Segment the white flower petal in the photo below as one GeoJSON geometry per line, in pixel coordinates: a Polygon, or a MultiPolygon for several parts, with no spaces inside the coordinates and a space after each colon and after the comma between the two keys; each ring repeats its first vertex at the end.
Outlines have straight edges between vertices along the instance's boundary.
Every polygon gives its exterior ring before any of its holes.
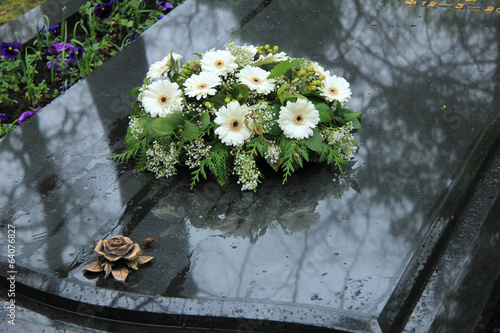
{"type": "Polygon", "coordinates": [[[224,50],[218,50],[216,51],[210,51],[204,54],[200,62],[203,71],[212,72],[223,76],[236,70],[238,66],[236,62],[236,58],[228,51],[224,50]]]}
{"type": "Polygon", "coordinates": [[[252,132],[250,129],[253,123],[252,119],[245,119],[250,110],[247,105],[240,105],[238,101],[233,101],[222,107],[216,112],[216,117],[214,121],[219,126],[215,131],[219,138],[224,144],[232,146],[240,146],[244,144],[246,140],[250,139],[252,132]]]}
{"type": "Polygon", "coordinates": [[[273,91],[275,87],[275,79],[268,79],[270,72],[264,70],[260,68],[248,65],[239,72],[237,76],[239,82],[248,86],[250,90],[256,91],[258,93],[266,95],[273,91]]]}
{"type": "Polygon", "coordinates": [[[154,117],[158,116],[163,117],[182,108],[182,91],[178,88],[177,84],[171,82],[167,79],[159,81],[151,83],[143,93],[142,96],[142,103],[146,111],[154,117]]]}
{"type": "Polygon", "coordinates": [[[288,102],[286,106],[282,106],[279,115],[278,123],[287,138],[296,139],[304,139],[313,135],[313,130],[320,121],[319,113],[315,108],[311,101],[300,98],[295,102],[288,102]]]}
{"type": "Polygon", "coordinates": [[[190,97],[196,97],[197,100],[200,100],[201,98],[205,98],[209,95],[213,96],[218,91],[214,88],[221,83],[218,75],[214,73],[210,72],[202,72],[197,75],[193,75],[184,82],[185,90],[186,95],[190,97]]]}
{"type": "Polygon", "coordinates": [[[146,74],[147,78],[148,78],[152,80],[159,78],[160,78],[165,74],[171,69],[171,60],[175,61],[179,61],[182,57],[181,55],[174,53],[170,53],[170,54],[160,61],[158,61],[152,64],[149,69],[148,73],[146,74]]]}
{"type": "Polygon", "coordinates": [[[331,102],[336,100],[342,103],[346,102],[351,96],[351,91],[349,87],[349,84],[344,78],[333,75],[334,76],[327,76],[323,81],[323,85],[318,89],[321,91],[321,95],[327,100],[331,102]]]}

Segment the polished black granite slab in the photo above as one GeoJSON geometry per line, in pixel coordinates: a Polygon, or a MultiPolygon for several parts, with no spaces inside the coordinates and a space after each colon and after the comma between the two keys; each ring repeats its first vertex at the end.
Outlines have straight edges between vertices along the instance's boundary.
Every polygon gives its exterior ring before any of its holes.
{"type": "MultiPolygon", "coordinates": [[[[487,2],[475,4],[482,10],[406,6],[403,1],[366,1],[361,3],[330,1],[230,1],[188,0],[137,40],[0,142],[0,180],[1,242],[0,274],[8,274],[7,228],[16,227],[16,283],[24,295],[84,315],[159,325],[202,323],[222,328],[272,331],[275,322],[363,332],[397,331],[401,328],[429,331],[440,317],[451,289],[435,291],[429,281],[446,276],[462,277],[470,273],[467,263],[475,239],[498,236],[498,228],[482,229],[493,224],[492,217],[481,219],[467,241],[449,239],[470,187],[499,135],[500,78],[499,53],[500,14],[485,13],[487,2]],[[107,160],[108,156],[121,152],[132,99],[127,92],[141,84],[149,65],[173,51],[184,55],[186,60],[194,59],[193,53],[223,47],[234,33],[236,44],[277,44],[292,57],[308,57],[350,82],[353,93],[349,108],[364,111],[361,130],[355,134],[361,146],[352,169],[342,176],[312,164],[294,176],[288,185],[281,187],[279,177],[269,174],[257,193],[241,192],[235,181],[222,188],[210,180],[189,191],[189,175],[182,172],[174,178],[156,180],[152,174],[134,174],[131,166],[107,160]],[[96,258],[92,251],[97,240],[121,233],[137,241],[153,236],[159,244],[143,251],[156,257],[151,264],[131,274],[125,284],[82,273],[82,267],[96,258]],[[463,247],[452,268],[440,262],[440,248],[450,243],[463,247]],[[432,310],[423,312],[423,291],[439,294],[432,310]],[[435,264],[448,270],[432,272],[435,264]]],[[[474,328],[474,319],[464,320],[461,327],[474,328]]],[[[482,312],[478,304],[471,312],[482,312]]],[[[488,215],[492,203],[483,210],[488,215]]]]}

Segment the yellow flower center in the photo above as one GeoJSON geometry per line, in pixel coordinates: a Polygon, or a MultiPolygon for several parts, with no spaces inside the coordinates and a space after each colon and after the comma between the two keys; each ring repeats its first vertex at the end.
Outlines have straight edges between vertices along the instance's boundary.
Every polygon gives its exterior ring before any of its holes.
{"type": "Polygon", "coordinates": [[[230,122],[230,129],[234,131],[239,130],[242,126],[242,124],[240,120],[236,118],[232,118],[230,122]]]}
{"type": "Polygon", "coordinates": [[[337,95],[338,94],[338,90],[334,87],[329,87],[328,90],[329,93],[333,95],[337,95]]]}
{"type": "Polygon", "coordinates": [[[200,84],[196,87],[200,90],[206,89],[208,86],[206,83],[202,83],[200,84]]]}
{"type": "Polygon", "coordinates": [[[162,105],[164,105],[168,103],[170,99],[170,97],[165,95],[161,95],[158,99],[158,102],[162,105]]]}
{"type": "Polygon", "coordinates": [[[215,64],[215,67],[219,68],[224,67],[225,64],[223,60],[216,60],[214,64],[215,64]]]}
{"type": "Polygon", "coordinates": [[[261,79],[257,77],[254,77],[251,79],[253,83],[258,84],[262,83],[262,80],[261,79]]]}
{"type": "Polygon", "coordinates": [[[295,115],[294,122],[297,125],[301,125],[304,120],[303,114],[299,113],[295,115]]]}

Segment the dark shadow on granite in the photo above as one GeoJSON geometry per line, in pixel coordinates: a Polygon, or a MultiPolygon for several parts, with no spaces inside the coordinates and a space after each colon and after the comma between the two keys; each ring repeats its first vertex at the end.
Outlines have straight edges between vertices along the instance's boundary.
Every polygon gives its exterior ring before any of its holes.
{"type": "MultiPolygon", "coordinates": [[[[441,235],[451,224],[499,132],[499,17],[478,12],[407,7],[401,2],[367,1],[363,2],[217,1],[189,0],[147,31],[141,37],[0,142],[0,176],[1,244],[6,249],[8,224],[16,226],[16,280],[22,290],[39,289],[38,301],[49,302],[53,297],[94,309],[95,315],[110,319],[110,313],[138,313],[138,321],[168,313],[169,318],[199,316],[214,318],[246,318],[254,330],[268,331],[281,322],[352,331],[392,331],[404,325],[430,278],[418,273],[426,269],[438,283],[445,284],[447,276],[467,274],[467,269],[434,275],[428,263],[435,263],[441,235]],[[183,170],[177,177],[156,180],[152,174],[133,174],[131,166],[110,161],[107,157],[121,151],[132,99],[126,94],[141,83],[149,64],[161,59],[172,50],[191,60],[194,53],[225,45],[234,31],[236,44],[276,44],[291,56],[312,58],[350,82],[354,94],[349,106],[354,110],[363,110],[363,129],[356,134],[361,146],[353,170],[341,177],[322,167],[309,166],[282,188],[277,177],[271,173],[256,193],[242,193],[235,181],[222,188],[209,179],[190,192],[188,176],[183,170]],[[151,236],[161,243],[143,251],[156,257],[151,264],[131,274],[125,284],[80,272],[83,266],[96,258],[92,251],[97,240],[121,233],[137,241],[151,236]]],[[[8,271],[5,254],[0,259],[0,275],[8,271]]],[[[471,319],[464,317],[461,327],[474,327],[471,319]]],[[[477,234],[487,224],[478,220],[477,234]]],[[[429,314],[431,324],[439,311],[429,314]]]]}

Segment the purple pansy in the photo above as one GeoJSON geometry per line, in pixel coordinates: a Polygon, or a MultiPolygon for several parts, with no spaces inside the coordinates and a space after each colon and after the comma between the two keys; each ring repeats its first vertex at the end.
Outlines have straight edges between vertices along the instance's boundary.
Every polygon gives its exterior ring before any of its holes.
{"type": "MultiPolygon", "coordinates": [[[[48,28],[48,32],[54,35],[60,34],[59,33],[59,26],[58,24],[54,26],[49,26],[48,28]]],[[[39,28],[39,33],[43,35],[42,36],[43,39],[47,37],[46,36],[45,33],[47,32],[45,28],[44,27],[40,27],[42,28],[39,28]]]]}
{"type": "Polygon", "coordinates": [[[109,18],[111,16],[113,7],[112,6],[112,1],[108,2],[110,3],[101,3],[95,6],[94,9],[94,13],[98,18],[103,19],[109,18]]]}
{"type": "Polygon", "coordinates": [[[74,46],[70,44],[66,43],[62,43],[54,42],[49,46],[49,50],[52,54],[56,55],[61,53],[64,50],[68,52],[72,52],[74,50],[74,46]]]}
{"type": "MultiPolygon", "coordinates": [[[[55,64],[54,70],[58,72],[61,71],[61,67],[60,64],[64,61],[60,58],[57,58],[57,60],[55,64]]],[[[53,60],[50,60],[46,62],[46,67],[49,69],[51,69],[54,62],[53,60]]]]}
{"type": "Polygon", "coordinates": [[[0,113],[0,122],[6,123],[9,122],[10,115],[7,113],[0,113]]]}
{"type": "Polygon", "coordinates": [[[161,11],[166,14],[166,13],[170,12],[173,8],[173,4],[167,1],[160,1],[156,4],[163,7],[159,10],[161,11]]]}
{"type": "Polygon", "coordinates": [[[82,47],[77,46],[77,47],[72,50],[69,54],[69,61],[76,61],[80,60],[83,56],[83,53],[86,52],[82,47]]]}
{"type": "Polygon", "coordinates": [[[62,92],[64,92],[74,85],[76,83],[65,83],[62,88],[62,90],[61,88],[62,92]]]}
{"type": "Polygon", "coordinates": [[[40,109],[40,108],[35,111],[29,111],[23,112],[19,118],[17,119],[17,123],[20,124],[21,124],[29,118],[34,114],[38,112],[40,109]]]}
{"type": "Polygon", "coordinates": [[[134,40],[138,37],[136,31],[137,30],[132,30],[128,32],[130,33],[129,34],[127,38],[128,39],[132,41],[136,41],[134,40]]]}
{"type": "Polygon", "coordinates": [[[8,59],[15,59],[20,51],[21,45],[19,42],[15,41],[11,43],[4,42],[0,44],[1,53],[4,57],[8,59]]]}
{"type": "Polygon", "coordinates": [[[59,26],[58,24],[54,26],[49,26],[49,32],[53,34],[58,34],[59,32],[59,26]]]}

